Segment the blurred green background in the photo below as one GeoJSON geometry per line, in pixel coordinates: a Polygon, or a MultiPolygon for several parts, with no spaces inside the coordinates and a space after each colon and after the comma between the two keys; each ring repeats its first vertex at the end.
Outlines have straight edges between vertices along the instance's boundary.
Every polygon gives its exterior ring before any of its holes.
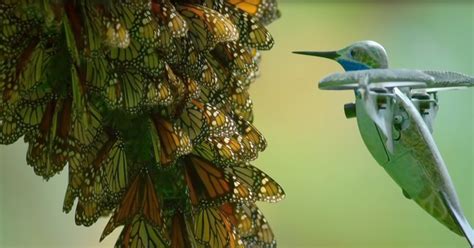
{"type": "MultiPolygon", "coordinates": [[[[292,55],[291,50],[332,50],[341,48],[355,41],[371,39],[384,45],[389,55],[391,68],[446,69],[474,75],[474,3],[467,1],[425,1],[419,2],[373,1],[369,2],[297,1],[279,1],[283,17],[269,27],[276,41],[275,49],[263,53],[260,77],[251,90],[255,105],[256,125],[266,137],[270,145],[255,163],[284,186],[288,198],[277,204],[260,204],[274,229],[280,248],[303,247],[381,247],[446,248],[467,247],[465,240],[452,233],[432,218],[412,202],[404,198],[401,191],[383,170],[371,157],[360,137],[355,120],[345,120],[342,105],[353,100],[353,94],[349,92],[318,91],[316,82],[327,74],[342,70],[337,64],[328,60],[292,55]]],[[[67,178],[65,172],[46,183],[25,163],[26,145],[20,141],[12,146],[0,146],[0,247],[111,247],[119,231],[117,230],[102,243],[97,242],[106,222],[105,218],[89,228],[75,226],[73,214],[62,214],[62,204],[67,178]]],[[[437,119],[434,136],[448,166],[467,218],[474,224],[474,89],[462,91],[444,92],[440,94],[441,107],[437,119]]]]}

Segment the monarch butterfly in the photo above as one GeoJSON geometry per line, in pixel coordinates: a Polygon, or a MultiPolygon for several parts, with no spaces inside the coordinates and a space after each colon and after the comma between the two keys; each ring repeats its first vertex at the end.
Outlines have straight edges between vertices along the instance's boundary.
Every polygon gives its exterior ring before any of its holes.
{"type": "MultiPolygon", "coordinates": [[[[69,181],[63,208],[67,210],[71,208],[73,199],[78,197],[80,202],[82,201],[84,206],[93,202],[99,203],[95,212],[93,212],[95,218],[91,218],[84,220],[84,218],[76,217],[77,224],[83,224],[84,221],[91,224],[96,220],[102,210],[98,207],[104,207],[104,203],[108,208],[120,199],[119,198],[128,183],[128,173],[127,160],[124,153],[121,138],[111,130],[105,130],[108,132],[102,132],[85,151],[83,159],[75,159],[69,160],[69,181]]],[[[76,216],[78,215],[76,210],[76,216]]]]}
{"type": "Polygon", "coordinates": [[[201,72],[201,77],[200,82],[201,84],[209,89],[213,90],[218,88],[218,83],[217,85],[218,79],[218,78],[217,74],[211,66],[207,60],[205,60],[202,73],[201,72]]]}
{"type": "Polygon", "coordinates": [[[251,15],[257,15],[258,12],[263,8],[266,1],[264,0],[226,0],[227,2],[244,11],[251,15]]]}
{"type": "Polygon", "coordinates": [[[161,76],[163,72],[165,65],[165,61],[160,55],[155,52],[155,50],[149,47],[148,49],[144,51],[140,59],[140,63],[137,69],[138,70],[139,70],[144,74],[149,76],[150,77],[154,77],[161,76]]]}
{"type": "Polygon", "coordinates": [[[230,164],[240,162],[247,149],[251,149],[251,147],[246,147],[243,142],[243,137],[236,133],[229,137],[224,137],[210,138],[210,141],[213,145],[215,150],[216,150],[215,154],[226,164],[230,164]]]}
{"type": "Polygon", "coordinates": [[[79,200],[89,201],[94,200],[101,201],[104,194],[101,177],[104,175],[100,173],[100,168],[94,168],[90,166],[94,156],[88,152],[84,154],[84,155],[77,159],[72,159],[68,161],[68,184],[65,195],[63,205],[63,212],[69,213],[73,206],[75,198],[79,198],[79,200]]]}
{"type": "Polygon", "coordinates": [[[119,27],[119,31],[123,25],[123,31],[127,32],[123,34],[129,34],[130,39],[135,39],[141,43],[150,46],[156,46],[152,43],[154,43],[159,35],[159,31],[157,23],[153,21],[151,9],[143,3],[134,3],[134,10],[130,11],[129,5],[121,5],[127,9],[124,14],[119,10],[111,14],[119,16],[111,16],[110,19],[106,23],[106,25],[109,25],[118,19],[118,23],[115,25],[120,25],[120,27],[116,26],[115,28],[119,27]]]}
{"type": "Polygon", "coordinates": [[[3,109],[5,106],[5,99],[9,99],[9,94],[5,86],[9,84],[9,88],[13,88],[14,79],[15,69],[15,64],[8,60],[11,60],[10,56],[1,56],[0,59],[0,74],[2,78],[2,80],[0,80],[0,100],[2,103],[0,106],[3,109]]]}
{"type": "Polygon", "coordinates": [[[195,80],[190,77],[187,77],[184,79],[186,87],[186,92],[182,101],[180,105],[185,104],[194,99],[198,99],[201,93],[201,85],[195,80]]]}
{"type": "Polygon", "coordinates": [[[186,99],[187,95],[186,97],[187,88],[182,77],[176,75],[172,68],[167,63],[165,66],[165,73],[164,82],[167,82],[170,86],[173,92],[173,96],[175,103],[177,103],[181,102],[186,99]]]}
{"type": "Polygon", "coordinates": [[[193,220],[194,224],[193,227],[195,238],[198,243],[202,244],[206,247],[241,247],[241,242],[239,238],[233,229],[232,224],[223,212],[219,207],[209,207],[200,209],[193,214],[193,220]]]}
{"type": "Polygon", "coordinates": [[[190,103],[187,103],[185,107],[181,111],[177,110],[175,112],[175,116],[177,116],[176,122],[181,128],[186,133],[187,133],[193,145],[199,143],[203,140],[205,136],[208,131],[208,129],[204,124],[203,116],[201,111],[196,107],[190,103]]]}
{"type": "Polygon", "coordinates": [[[93,57],[85,60],[85,75],[86,73],[85,79],[88,89],[94,90],[100,93],[100,92],[104,90],[111,79],[110,74],[111,74],[112,66],[108,63],[106,59],[98,57],[93,57]]]}
{"type": "Polygon", "coordinates": [[[245,203],[231,204],[227,203],[221,207],[222,211],[236,228],[236,232],[240,237],[245,247],[256,247],[265,248],[276,247],[276,243],[273,232],[267,221],[255,203],[245,203]]]}
{"type": "Polygon", "coordinates": [[[83,177],[83,173],[78,168],[74,168],[73,164],[78,165],[79,165],[79,162],[72,162],[69,164],[68,171],[68,183],[63,203],[63,211],[68,214],[71,210],[74,204],[75,199],[79,197],[80,194],[83,177]]]}
{"type": "Polygon", "coordinates": [[[9,111],[4,111],[4,112],[0,114],[0,144],[4,144],[6,145],[11,144],[15,142],[22,136],[25,134],[25,128],[22,124],[17,122],[14,118],[12,113],[9,111]]]}
{"type": "MultiPolygon", "coordinates": [[[[187,85],[188,91],[188,101],[192,100],[193,99],[197,99],[200,97],[201,91],[201,87],[199,83],[191,78],[188,78],[187,81],[188,81],[187,85]]],[[[207,76],[204,74],[208,73],[212,74],[212,71],[205,69],[204,69],[202,73],[204,78],[205,77],[207,76]]],[[[209,77],[213,77],[211,74],[209,77]]]]}
{"type": "Polygon", "coordinates": [[[122,141],[117,141],[113,145],[108,152],[107,156],[104,161],[106,163],[103,165],[106,169],[106,179],[107,185],[112,193],[119,194],[123,191],[128,183],[128,163],[126,155],[124,149],[122,141]]]}
{"type": "Polygon", "coordinates": [[[114,195],[120,195],[126,187],[128,183],[128,161],[124,149],[123,141],[122,140],[118,133],[115,133],[111,130],[107,130],[107,139],[100,148],[97,152],[92,162],[92,166],[95,168],[99,168],[100,171],[104,171],[104,179],[106,183],[107,187],[112,193],[114,195]]]}
{"type": "MultiPolygon", "coordinates": [[[[145,47],[135,39],[128,38],[128,45],[118,46],[114,46],[110,48],[110,53],[108,57],[113,60],[117,64],[126,67],[132,66],[132,62],[137,62],[139,58],[144,52],[145,47]]],[[[127,42],[125,41],[115,41],[118,42],[127,42]]],[[[116,24],[116,26],[120,26],[120,24],[116,24]]],[[[112,41],[108,42],[112,44],[112,41]]],[[[108,24],[113,25],[114,24],[108,24]]]]}
{"type": "Polygon", "coordinates": [[[235,114],[234,115],[234,119],[236,119],[237,124],[239,132],[243,136],[243,140],[250,142],[253,145],[259,150],[257,151],[262,151],[266,149],[267,143],[264,137],[249,121],[245,120],[245,118],[239,115],[235,114]]]}
{"type": "Polygon", "coordinates": [[[190,31],[186,34],[199,51],[212,49],[217,43],[234,40],[238,39],[238,33],[233,23],[218,12],[208,8],[196,5],[183,4],[178,6],[178,9],[181,14],[186,20],[189,26],[190,31]]]}
{"type": "Polygon", "coordinates": [[[246,75],[248,73],[253,70],[255,70],[257,65],[254,62],[252,54],[244,46],[234,40],[233,42],[221,43],[217,45],[213,51],[213,55],[221,60],[225,67],[230,68],[234,73],[238,73],[246,75]]]}
{"type": "Polygon", "coordinates": [[[189,79],[193,79],[198,82],[202,85],[209,88],[215,88],[217,81],[217,77],[215,73],[206,60],[205,56],[203,56],[200,52],[195,49],[193,44],[191,41],[181,42],[182,46],[181,49],[185,50],[188,54],[185,61],[179,64],[185,64],[189,65],[185,67],[181,66],[182,68],[186,68],[184,72],[189,79]]]}
{"type": "Polygon", "coordinates": [[[102,124],[103,118],[101,114],[97,108],[90,104],[85,107],[86,111],[82,113],[79,113],[75,111],[72,114],[72,126],[71,135],[77,142],[83,151],[87,153],[90,149],[91,144],[95,141],[99,139],[100,135],[104,132],[102,124]]]}
{"type": "Polygon", "coordinates": [[[280,13],[277,7],[276,0],[226,0],[226,2],[247,13],[255,17],[259,21],[263,24],[267,24],[280,17],[280,13]]]}
{"type": "MultiPolygon", "coordinates": [[[[242,237],[248,236],[251,231],[252,231],[254,227],[254,223],[252,221],[251,216],[252,215],[248,213],[241,210],[244,206],[244,203],[224,203],[220,208],[221,212],[227,217],[234,227],[238,235],[242,237]]],[[[246,203],[249,204],[251,203],[246,203]]]]}
{"type": "Polygon", "coordinates": [[[70,168],[68,186],[64,200],[63,209],[66,213],[71,210],[75,199],[78,198],[75,214],[75,221],[77,225],[89,226],[95,223],[99,217],[107,215],[115,206],[118,200],[114,193],[109,190],[105,181],[105,171],[101,168],[96,168],[93,166],[88,166],[85,168],[80,168],[79,170],[70,168]]]}
{"type": "Polygon", "coordinates": [[[152,13],[154,3],[152,3],[152,9],[146,9],[141,12],[137,18],[141,20],[141,24],[137,24],[132,28],[131,33],[132,38],[136,39],[141,43],[143,43],[150,47],[159,47],[157,42],[160,35],[160,25],[154,20],[153,11],[152,13]]]}
{"type": "Polygon", "coordinates": [[[92,225],[93,224],[97,221],[99,217],[104,216],[105,216],[109,213],[107,209],[103,208],[102,204],[101,203],[103,202],[91,201],[83,201],[79,200],[76,207],[75,220],[76,225],[83,225],[87,227],[92,225]]]}
{"type": "Polygon", "coordinates": [[[271,35],[265,27],[258,20],[255,16],[250,15],[244,11],[238,8],[234,8],[233,4],[227,2],[221,7],[220,12],[226,13],[229,19],[234,23],[238,30],[240,36],[239,41],[244,45],[255,48],[263,50],[268,50],[273,47],[274,41],[271,35]]]}
{"type": "MultiPolygon", "coordinates": [[[[43,56],[37,56],[38,54],[43,55],[43,51],[40,47],[39,43],[40,41],[38,37],[34,37],[33,39],[25,39],[26,45],[21,53],[17,54],[18,53],[6,54],[12,50],[6,49],[7,46],[3,46],[1,59],[0,62],[0,74],[2,79],[0,82],[0,100],[2,100],[2,105],[7,102],[14,103],[18,98],[18,92],[20,88],[25,88],[20,84],[24,83],[27,85],[37,83],[41,74],[36,74],[35,65],[30,62],[43,56]],[[36,80],[32,82],[24,80],[19,80],[25,76],[31,77],[36,80]]],[[[40,68],[43,64],[43,60],[40,58],[40,68]]],[[[7,29],[8,25],[4,26],[1,28],[7,29]]],[[[21,47],[21,43],[15,43],[21,47]]],[[[6,37],[2,35],[0,39],[6,37]]],[[[1,43],[5,45],[9,43],[1,43]]]]}
{"type": "Polygon", "coordinates": [[[208,142],[203,142],[201,143],[193,146],[193,150],[192,154],[194,154],[203,158],[209,161],[213,164],[220,167],[232,166],[236,162],[232,160],[226,160],[220,156],[219,152],[216,150],[212,143],[208,142]]]}
{"type": "Polygon", "coordinates": [[[203,65],[203,61],[202,54],[197,49],[195,45],[192,40],[185,40],[184,39],[174,42],[175,46],[173,51],[176,53],[173,56],[173,64],[175,65],[173,69],[176,69],[183,77],[186,76],[195,77],[199,76],[199,74],[203,65]],[[182,64],[188,64],[188,67],[183,67],[182,64]]]}
{"type": "Polygon", "coordinates": [[[248,200],[257,201],[275,202],[279,201],[285,197],[285,193],[280,185],[265,173],[252,165],[236,161],[230,162],[221,158],[215,154],[209,146],[201,144],[195,148],[194,157],[186,166],[193,165],[191,168],[185,167],[186,169],[199,170],[202,174],[197,174],[199,177],[186,177],[188,186],[190,190],[191,201],[196,205],[203,205],[199,201],[210,204],[217,198],[229,199],[233,197],[248,201],[248,200]],[[239,191],[235,195],[228,195],[233,183],[239,191]],[[212,200],[206,201],[205,198],[209,198],[212,200]],[[220,182],[220,184],[214,184],[214,182],[220,182]],[[197,192],[196,189],[202,191],[204,192],[197,192]]]}
{"type": "MultiPolygon", "coordinates": [[[[231,92],[241,92],[245,90],[248,86],[254,77],[254,73],[250,72],[244,76],[242,73],[233,72],[224,64],[217,58],[213,56],[208,55],[206,58],[213,69],[216,73],[218,79],[219,85],[218,89],[225,90],[226,96],[231,92]]],[[[249,66],[250,69],[252,66],[249,66]]],[[[209,98],[213,100],[215,99],[209,98]]],[[[257,67],[254,68],[257,69],[257,67]]]]}
{"type": "Polygon", "coordinates": [[[44,48],[44,44],[37,38],[31,41],[31,42],[21,55],[19,56],[18,61],[19,61],[16,67],[15,80],[17,82],[11,82],[8,84],[6,84],[6,88],[3,95],[5,100],[9,100],[8,98],[12,93],[8,92],[10,86],[14,86],[9,90],[22,90],[24,91],[32,88],[40,83],[44,78],[42,71],[45,71],[51,60],[51,54],[44,48]]]}
{"type": "Polygon", "coordinates": [[[104,45],[102,41],[102,36],[103,32],[106,28],[102,21],[96,21],[102,18],[101,9],[96,6],[92,6],[87,4],[83,4],[80,9],[82,13],[88,13],[82,16],[83,22],[84,44],[84,54],[87,59],[92,57],[97,58],[102,50],[104,45]]]}
{"type": "Polygon", "coordinates": [[[243,136],[238,133],[234,133],[232,136],[226,137],[219,137],[209,138],[209,141],[212,145],[213,153],[218,160],[220,164],[226,165],[230,165],[238,163],[247,162],[257,157],[257,149],[254,144],[247,140],[243,136]]]}
{"type": "Polygon", "coordinates": [[[179,210],[177,210],[173,216],[172,218],[170,235],[171,241],[171,247],[174,248],[183,248],[192,247],[192,231],[188,228],[190,228],[188,223],[183,213],[179,210]]]}
{"type": "Polygon", "coordinates": [[[104,182],[104,178],[105,176],[103,170],[91,167],[83,169],[81,173],[70,174],[70,179],[64,202],[63,207],[67,212],[71,209],[73,202],[76,197],[78,198],[75,215],[75,219],[76,225],[80,225],[89,226],[95,223],[99,217],[108,213],[115,202],[114,200],[109,198],[110,193],[107,188],[104,182]],[[74,184],[80,181],[79,186],[74,184]],[[75,187],[79,187],[79,189],[73,188],[75,187]]]}
{"type": "Polygon", "coordinates": [[[175,40],[170,29],[165,25],[159,25],[158,31],[159,35],[156,41],[155,45],[157,49],[166,61],[172,61],[168,58],[174,54],[172,53],[167,53],[164,51],[173,51],[173,47],[175,46],[174,40],[175,42],[175,40]]]}
{"type": "Polygon", "coordinates": [[[68,159],[75,156],[80,156],[77,145],[70,137],[70,132],[72,124],[71,117],[72,98],[60,99],[53,98],[46,106],[37,130],[30,132],[26,140],[29,144],[27,156],[27,161],[29,165],[33,166],[35,173],[42,176],[47,179],[63,169],[68,159]]]}
{"type": "Polygon", "coordinates": [[[9,20],[9,21],[2,24],[2,28],[0,31],[0,40],[1,44],[5,44],[0,50],[2,50],[2,54],[9,55],[15,55],[20,53],[28,44],[31,38],[37,33],[32,31],[32,27],[42,21],[37,16],[28,14],[28,11],[18,11],[18,6],[15,7],[16,3],[7,3],[1,2],[0,8],[4,14],[1,16],[9,20]]]}
{"type": "Polygon", "coordinates": [[[143,2],[136,2],[132,3],[128,1],[127,3],[117,4],[107,3],[102,6],[106,9],[103,13],[107,19],[111,19],[118,20],[125,28],[129,30],[133,27],[137,20],[137,14],[147,7],[143,2]]]}
{"type": "Polygon", "coordinates": [[[11,113],[16,121],[22,125],[29,130],[37,128],[41,122],[47,106],[49,104],[58,96],[52,93],[50,88],[40,87],[38,86],[32,91],[27,95],[23,96],[16,104],[8,104],[6,107],[11,113]]]}
{"type": "Polygon", "coordinates": [[[208,159],[212,161],[225,166],[237,163],[247,162],[253,160],[258,156],[258,152],[264,150],[266,146],[266,142],[264,138],[258,130],[253,125],[246,121],[241,117],[234,114],[233,115],[236,120],[236,127],[237,131],[233,134],[220,136],[211,136],[206,140],[195,145],[196,151],[208,159]]]}
{"type": "Polygon", "coordinates": [[[226,89],[208,89],[210,88],[203,87],[200,92],[201,93],[198,100],[202,102],[205,102],[212,106],[213,106],[218,109],[222,112],[227,113],[232,112],[232,111],[229,107],[230,102],[229,104],[227,97],[228,98],[226,89]]]}
{"type": "Polygon", "coordinates": [[[223,137],[231,135],[236,132],[236,125],[232,119],[216,107],[208,103],[205,104],[193,98],[190,102],[185,104],[181,111],[176,113],[178,117],[177,122],[180,127],[188,134],[193,144],[199,144],[207,137],[211,136],[216,137],[223,137]]]}
{"type": "Polygon", "coordinates": [[[189,189],[188,193],[192,204],[197,207],[201,207],[216,206],[228,201],[246,201],[251,199],[253,194],[250,188],[238,181],[232,174],[227,172],[222,168],[216,166],[209,161],[196,155],[187,155],[184,159],[184,165],[185,181],[189,189]]]}
{"type": "Polygon", "coordinates": [[[104,132],[91,145],[88,152],[84,154],[83,158],[77,159],[69,160],[69,175],[68,186],[64,200],[63,209],[65,212],[69,212],[73,205],[75,198],[78,198],[78,202],[76,207],[75,220],[77,225],[82,225],[89,226],[96,222],[100,216],[110,210],[110,206],[113,205],[114,199],[110,198],[109,196],[113,195],[107,186],[105,169],[101,165],[103,164],[97,162],[97,154],[101,147],[106,141],[108,137],[104,132]]]}
{"type": "Polygon", "coordinates": [[[119,226],[124,226],[116,247],[218,247],[271,246],[273,237],[254,209],[253,201],[277,201],[285,195],[281,187],[264,173],[248,164],[266,145],[265,139],[251,123],[253,107],[247,89],[258,73],[258,49],[268,49],[274,44],[271,36],[262,24],[276,13],[275,0],[204,0],[180,1],[164,0],[142,1],[68,1],[61,5],[49,1],[39,4],[30,1],[8,1],[0,2],[0,19],[5,20],[0,30],[0,143],[11,143],[23,135],[30,146],[27,159],[39,174],[48,177],[68,166],[68,184],[63,204],[64,212],[72,211],[76,198],[75,224],[89,226],[103,216],[112,215],[101,239],[119,226]]]}
{"type": "Polygon", "coordinates": [[[123,197],[119,206],[115,211],[105,228],[101,237],[101,241],[118,226],[129,223],[137,216],[141,216],[142,219],[147,221],[148,224],[154,227],[161,227],[163,223],[160,202],[154,187],[154,183],[152,178],[147,170],[146,170],[139,173],[135,178],[129,187],[126,193],[123,197]]]}
{"type": "Polygon", "coordinates": [[[232,107],[234,110],[235,114],[241,117],[245,120],[251,123],[253,120],[253,103],[248,92],[249,91],[244,90],[240,92],[235,92],[230,96],[232,107]]]}
{"type": "Polygon", "coordinates": [[[169,84],[166,80],[161,80],[157,82],[155,81],[150,81],[147,86],[145,102],[144,101],[145,104],[153,107],[159,105],[163,106],[167,106],[171,104],[174,100],[173,93],[172,95],[172,90],[169,84]]]}
{"type": "Polygon", "coordinates": [[[211,52],[205,54],[206,60],[215,73],[217,78],[217,84],[215,88],[216,89],[220,89],[224,88],[225,84],[229,81],[232,75],[231,74],[230,69],[225,67],[218,59],[213,56],[211,52]]]}
{"type": "Polygon", "coordinates": [[[187,154],[191,152],[192,148],[191,142],[188,136],[177,125],[173,125],[168,121],[156,115],[151,117],[152,122],[151,129],[151,133],[155,159],[157,160],[157,163],[164,167],[171,165],[177,158],[183,155],[187,154]]]}
{"type": "Polygon", "coordinates": [[[141,216],[140,215],[136,215],[131,222],[127,223],[124,227],[114,247],[120,248],[139,247],[169,247],[169,239],[158,227],[154,226],[141,216]]]}
{"type": "Polygon", "coordinates": [[[160,0],[156,1],[152,1],[151,6],[152,11],[159,19],[162,26],[168,29],[173,37],[181,37],[185,35],[188,31],[188,27],[187,23],[184,19],[172,4],[167,0],[160,0]]]}
{"type": "Polygon", "coordinates": [[[247,162],[256,158],[258,154],[258,150],[255,144],[240,134],[239,133],[235,133],[230,136],[216,137],[211,137],[204,141],[198,144],[194,144],[194,153],[199,155],[207,159],[217,165],[225,167],[233,165],[239,163],[247,162]]]}
{"type": "Polygon", "coordinates": [[[265,173],[259,169],[249,164],[239,164],[241,165],[231,166],[227,167],[224,169],[226,173],[234,176],[238,182],[244,185],[248,188],[253,192],[253,200],[271,202],[275,202],[279,201],[285,197],[285,193],[280,185],[265,173]]]}
{"type": "Polygon", "coordinates": [[[129,71],[120,72],[112,82],[106,89],[106,94],[105,96],[108,104],[113,108],[118,108],[122,107],[127,110],[134,114],[137,110],[144,101],[144,88],[147,83],[147,79],[142,76],[142,74],[132,70],[127,70],[129,71]]]}
{"type": "Polygon", "coordinates": [[[218,108],[207,103],[205,105],[197,100],[191,100],[192,103],[200,112],[205,125],[209,130],[211,136],[218,137],[223,137],[232,135],[236,130],[236,125],[232,119],[223,112],[218,109],[218,108]]]}
{"type": "Polygon", "coordinates": [[[83,183],[81,186],[81,192],[80,199],[86,201],[99,201],[103,198],[109,190],[105,179],[106,175],[104,166],[106,162],[105,161],[108,156],[108,150],[112,147],[115,141],[109,137],[106,133],[103,133],[91,146],[89,151],[85,155],[83,160],[76,163],[71,162],[70,168],[76,173],[83,178],[83,183]]]}
{"type": "MultiPolygon", "coordinates": [[[[84,48],[84,44],[81,38],[82,26],[83,26],[81,18],[78,14],[79,10],[79,6],[72,2],[64,3],[64,14],[66,14],[62,16],[62,25],[65,37],[67,49],[71,59],[71,66],[74,66],[74,70],[82,69],[75,67],[80,64],[79,57],[79,50],[84,48]]],[[[57,17],[58,19],[61,17],[57,17]]]]}

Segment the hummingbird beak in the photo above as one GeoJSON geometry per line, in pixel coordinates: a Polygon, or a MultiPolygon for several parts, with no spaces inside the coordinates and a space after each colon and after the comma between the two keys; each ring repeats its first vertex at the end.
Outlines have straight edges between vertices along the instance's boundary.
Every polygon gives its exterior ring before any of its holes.
{"type": "Polygon", "coordinates": [[[322,57],[334,60],[338,58],[340,55],[335,51],[322,52],[314,51],[293,51],[294,54],[306,55],[313,56],[322,57]]]}

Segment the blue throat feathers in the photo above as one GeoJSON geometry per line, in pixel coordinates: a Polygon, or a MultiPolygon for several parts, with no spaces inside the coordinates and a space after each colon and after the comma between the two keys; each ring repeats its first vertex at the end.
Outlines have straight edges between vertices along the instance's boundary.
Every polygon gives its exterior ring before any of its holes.
{"type": "Polygon", "coordinates": [[[369,67],[363,64],[350,61],[342,59],[341,60],[337,60],[341,65],[344,69],[345,71],[349,71],[364,70],[370,69],[369,67]]]}

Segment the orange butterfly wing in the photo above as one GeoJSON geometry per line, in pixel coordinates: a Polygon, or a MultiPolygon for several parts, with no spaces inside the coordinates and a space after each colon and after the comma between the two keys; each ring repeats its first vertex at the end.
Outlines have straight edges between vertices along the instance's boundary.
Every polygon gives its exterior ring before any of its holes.
{"type": "Polygon", "coordinates": [[[193,232],[194,230],[195,239],[200,243],[205,244],[205,247],[234,247],[238,246],[239,239],[233,229],[231,221],[227,218],[225,213],[222,212],[221,208],[217,207],[211,207],[198,210],[193,217],[194,221],[193,232]]]}
{"type": "Polygon", "coordinates": [[[191,247],[191,243],[189,239],[189,235],[187,231],[186,223],[183,214],[179,211],[177,211],[173,217],[171,229],[171,247],[174,248],[186,248],[191,247]]]}
{"type": "Polygon", "coordinates": [[[101,241],[118,226],[130,223],[137,216],[139,216],[150,225],[154,227],[161,227],[163,223],[162,218],[160,203],[155,190],[153,182],[149,174],[145,171],[136,176],[133,182],[129,187],[127,192],[124,196],[118,208],[110,219],[105,228],[101,237],[101,241]]]}
{"type": "Polygon", "coordinates": [[[251,15],[256,15],[259,10],[262,0],[227,0],[227,2],[233,5],[251,15]]]}
{"type": "Polygon", "coordinates": [[[174,126],[169,122],[163,119],[153,115],[152,120],[154,130],[152,130],[154,150],[155,150],[155,156],[159,163],[162,167],[168,166],[174,162],[178,157],[191,152],[192,148],[191,141],[189,137],[178,126],[174,126]],[[154,132],[156,129],[156,134],[154,132]]]}

